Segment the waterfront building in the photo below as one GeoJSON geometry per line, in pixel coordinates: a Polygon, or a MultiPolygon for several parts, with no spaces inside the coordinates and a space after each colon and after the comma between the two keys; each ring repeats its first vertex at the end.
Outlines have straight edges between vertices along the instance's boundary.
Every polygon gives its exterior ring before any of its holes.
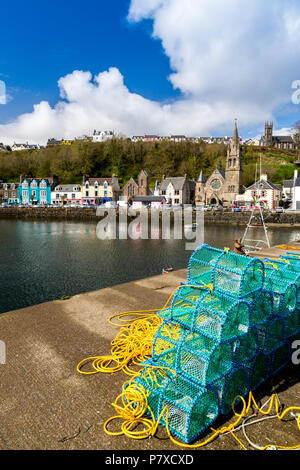
{"type": "Polygon", "coordinates": [[[159,186],[159,192],[160,196],[165,196],[167,204],[174,206],[189,204],[193,202],[195,195],[195,190],[196,182],[188,179],[186,174],[184,177],[169,177],[167,178],[163,177],[163,179],[159,186]]]}
{"type": "Polygon", "coordinates": [[[113,138],[114,138],[114,133],[113,131],[109,131],[103,130],[105,131],[100,131],[94,130],[92,138],[92,142],[96,143],[100,142],[104,142],[113,138]]]}
{"type": "Polygon", "coordinates": [[[135,196],[132,202],[132,208],[135,209],[149,208],[153,210],[158,210],[163,209],[166,204],[166,198],[163,196],[154,196],[150,195],[148,196],[135,196]]]}
{"type": "Polygon", "coordinates": [[[243,173],[242,168],[242,153],[241,140],[238,133],[237,123],[235,123],[234,133],[228,145],[225,172],[216,168],[206,182],[202,170],[196,184],[196,192],[195,201],[196,205],[219,205],[228,206],[232,205],[235,200],[237,195],[241,194],[243,188],[242,183],[242,177],[243,173]]]}
{"type": "Polygon", "coordinates": [[[282,185],[276,185],[268,181],[267,175],[263,174],[258,182],[254,183],[250,187],[246,188],[244,194],[236,196],[236,201],[239,205],[243,205],[249,207],[253,207],[258,199],[265,209],[274,210],[278,207],[280,202],[282,199],[282,185]]]}
{"type": "Polygon", "coordinates": [[[147,173],[145,170],[141,170],[136,181],[133,177],[127,182],[123,188],[122,193],[123,197],[128,200],[130,197],[139,196],[147,196],[150,194],[149,185],[149,178],[147,173]]]}
{"type": "Polygon", "coordinates": [[[55,146],[54,147],[61,145],[65,145],[69,146],[72,145],[73,141],[74,140],[64,139],[59,140],[52,138],[47,140],[47,147],[55,146]]]}
{"type": "Polygon", "coordinates": [[[1,182],[0,185],[0,203],[13,204],[17,204],[18,202],[18,188],[19,184],[17,183],[13,183],[1,182]]]}
{"type": "Polygon", "coordinates": [[[57,206],[64,206],[62,205],[71,206],[80,206],[82,197],[81,192],[81,185],[70,184],[68,185],[59,185],[55,187],[53,191],[51,191],[51,204],[57,206]]]}
{"type": "Polygon", "coordinates": [[[55,175],[48,178],[30,178],[22,176],[20,178],[20,183],[18,187],[18,202],[21,204],[30,205],[51,204],[51,191],[58,185],[58,179],[55,175]]]}
{"type": "Polygon", "coordinates": [[[120,194],[120,189],[118,179],[116,175],[106,178],[101,177],[99,178],[91,178],[85,175],[84,174],[83,181],[81,188],[81,201],[83,204],[94,205],[99,205],[114,201],[114,202],[118,201],[120,194]]]}

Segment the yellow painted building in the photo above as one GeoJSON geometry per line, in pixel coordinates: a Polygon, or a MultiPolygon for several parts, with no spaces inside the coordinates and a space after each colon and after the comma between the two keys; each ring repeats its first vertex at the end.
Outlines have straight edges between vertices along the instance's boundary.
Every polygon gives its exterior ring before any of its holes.
{"type": "Polygon", "coordinates": [[[113,176],[109,178],[91,178],[84,176],[83,181],[81,188],[82,203],[85,203],[93,205],[98,204],[102,204],[109,201],[117,201],[120,193],[120,189],[117,176],[113,176]]]}

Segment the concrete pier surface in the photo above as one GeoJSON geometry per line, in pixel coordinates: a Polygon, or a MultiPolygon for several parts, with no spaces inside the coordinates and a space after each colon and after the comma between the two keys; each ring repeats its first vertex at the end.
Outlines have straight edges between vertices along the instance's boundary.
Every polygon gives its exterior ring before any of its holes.
{"type": "MultiPolygon", "coordinates": [[[[186,281],[186,269],[174,272],[75,296],[68,300],[61,300],[42,304],[0,315],[0,339],[6,344],[6,365],[0,365],[0,449],[65,450],[69,449],[130,450],[188,450],[174,444],[169,440],[165,429],[160,425],[156,437],[144,440],[134,440],[124,436],[112,437],[104,433],[103,424],[108,418],[116,414],[111,404],[121,392],[122,384],[129,378],[121,372],[116,374],[98,374],[90,376],[81,375],[76,370],[77,363],[86,357],[110,354],[110,341],[119,333],[119,328],[109,325],[108,320],[111,315],[131,310],[161,308],[175,288],[182,282],[186,281]]],[[[288,446],[300,445],[300,435],[295,420],[283,422],[273,418],[247,428],[250,438],[256,443],[263,446],[272,443],[288,446]]],[[[275,390],[284,406],[300,406],[299,367],[291,364],[272,381],[268,381],[255,392],[255,397],[263,405],[275,390]]],[[[210,450],[240,450],[239,443],[228,433],[203,448],[210,450]]],[[[214,428],[227,426],[236,420],[230,415],[215,423],[214,428]]],[[[276,257],[285,250],[270,249],[263,252],[261,256],[276,257]]],[[[247,447],[247,442],[239,430],[237,435],[247,447]]]]}

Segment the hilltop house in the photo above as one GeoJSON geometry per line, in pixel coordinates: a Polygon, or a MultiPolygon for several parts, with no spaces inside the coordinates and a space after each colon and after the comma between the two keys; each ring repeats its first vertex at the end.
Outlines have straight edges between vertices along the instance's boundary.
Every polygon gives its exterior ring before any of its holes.
{"type": "Polygon", "coordinates": [[[98,205],[113,201],[117,201],[119,197],[120,193],[120,189],[118,179],[118,177],[114,175],[108,178],[91,178],[85,175],[84,174],[83,181],[81,188],[81,201],[83,204],[98,205]]]}
{"type": "Polygon", "coordinates": [[[94,130],[92,138],[92,141],[93,143],[104,142],[113,138],[114,136],[114,132],[112,131],[100,131],[94,130]]]}
{"type": "Polygon", "coordinates": [[[51,204],[51,192],[55,187],[58,183],[58,179],[55,175],[49,178],[29,178],[22,176],[20,178],[20,183],[18,187],[18,201],[20,204],[31,205],[47,204],[51,204]]]}

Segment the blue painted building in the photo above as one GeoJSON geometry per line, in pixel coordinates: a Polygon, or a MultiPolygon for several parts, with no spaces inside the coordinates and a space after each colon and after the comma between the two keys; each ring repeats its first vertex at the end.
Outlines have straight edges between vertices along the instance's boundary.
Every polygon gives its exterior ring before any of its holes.
{"type": "Polygon", "coordinates": [[[26,205],[30,205],[51,204],[51,192],[58,183],[58,177],[54,176],[50,178],[29,178],[21,176],[20,180],[20,184],[18,188],[18,203],[26,205]]]}

